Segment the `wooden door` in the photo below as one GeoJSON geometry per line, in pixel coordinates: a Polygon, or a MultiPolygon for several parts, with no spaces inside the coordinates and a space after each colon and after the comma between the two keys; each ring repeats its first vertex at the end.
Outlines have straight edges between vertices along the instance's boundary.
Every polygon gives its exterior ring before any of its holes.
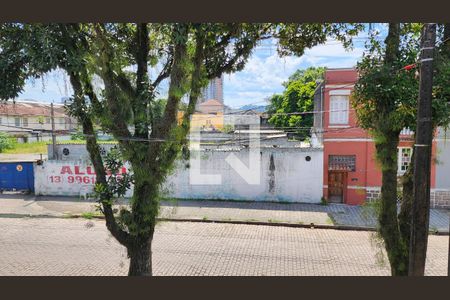
{"type": "Polygon", "coordinates": [[[343,203],[344,198],[344,194],[346,182],[347,172],[337,171],[329,171],[328,182],[328,201],[334,203],[343,203]]]}

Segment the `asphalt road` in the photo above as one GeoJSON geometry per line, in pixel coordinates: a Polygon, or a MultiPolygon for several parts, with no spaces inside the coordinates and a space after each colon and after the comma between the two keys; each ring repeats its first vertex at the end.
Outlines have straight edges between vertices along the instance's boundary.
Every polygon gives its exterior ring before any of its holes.
{"type": "MultiPolygon", "coordinates": [[[[386,262],[380,261],[379,248],[372,241],[372,232],[296,228],[248,225],[179,222],[163,222],[157,226],[153,247],[154,275],[161,275],[292,275],[389,275],[389,269],[386,262]]],[[[126,275],[128,264],[125,249],[110,236],[102,220],[46,218],[0,218],[0,275],[126,275]]],[[[427,275],[447,275],[448,236],[430,236],[426,271],[427,275]]]]}

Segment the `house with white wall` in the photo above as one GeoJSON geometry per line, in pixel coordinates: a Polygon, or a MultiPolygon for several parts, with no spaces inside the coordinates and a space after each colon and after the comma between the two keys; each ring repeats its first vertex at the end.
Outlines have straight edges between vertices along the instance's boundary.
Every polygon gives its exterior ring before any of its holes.
{"type": "MultiPolygon", "coordinates": [[[[10,100],[0,103],[0,130],[25,141],[38,140],[45,140],[49,138],[52,129],[51,114],[51,104],[29,100],[10,100]]],[[[62,103],[54,103],[54,115],[55,131],[59,134],[65,134],[76,129],[77,123],[75,119],[68,116],[62,103]]]]}

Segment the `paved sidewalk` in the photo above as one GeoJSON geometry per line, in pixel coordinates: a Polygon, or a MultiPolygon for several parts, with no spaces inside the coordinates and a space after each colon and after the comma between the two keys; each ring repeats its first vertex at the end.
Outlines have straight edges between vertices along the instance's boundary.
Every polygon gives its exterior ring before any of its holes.
{"type": "Polygon", "coordinates": [[[27,154],[17,153],[19,154],[10,154],[0,153],[0,161],[3,162],[19,162],[32,161],[36,161],[40,159],[47,159],[48,155],[46,154],[33,153],[27,154]]]}
{"type": "MultiPolygon", "coordinates": [[[[365,231],[350,231],[228,224],[185,222],[160,222],[156,228],[152,247],[153,255],[153,271],[156,276],[259,276],[263,275],[280,276],[381,276],[390,276],[389,267],[384,252],[384,261],[380,261],[380,248],[371,243],[372,233],[365,231]]],[[[103,220],[68,219],[56,218],[39,219],[33,218],[16,218],[12,219],[0,218],[0,276],[25,275],[43,276],[66,275],[126,275],[129,264],[126,251],[109,233],[103,220]]],[[[447,268],[448,236],[429,236],[426,267],[426,275],[445,276],[447,268]]]]}
{"type": "MultiPolygon", "coordinates": [[[[374,211],[369,207],[355,206],[340,204],[321,205],[317,204],[293,203],[249,202],[198,200],[179,200],[175,201],[162,201],[159,218],[185,220],[217,221],[224,222],[234,221],[239,222],[300,225],[308,225],[312,223],[316,226],[361,228],[372,229],[376,228],[376,217],[374,211]]],[[[0,217],[28,215],[33,216],[64,217],[85,215],[96,212],[96,202],[83,200],[73,197],[36,197],[32,195],[2,194],[0,198],[0,217]]],[[[449,210],[432,209],[430,215],[430,230],[439,233],[448,233],[449,225],[449,210]]]]}

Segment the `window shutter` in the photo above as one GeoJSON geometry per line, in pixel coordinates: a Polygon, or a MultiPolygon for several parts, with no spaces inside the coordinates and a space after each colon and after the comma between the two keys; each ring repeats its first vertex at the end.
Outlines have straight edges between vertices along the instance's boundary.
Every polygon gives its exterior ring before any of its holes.
{"type": "Polygon", "coordinates": [[[334,95],[330,97],[330,124],[348,124],[348,118],[349,100],[347,96],[339,95],[334,95]]]}
{"type": "Polygon", "coordinates": [[[330,97],[330,124],[332,124],[336,123],[336,112],[335,114],[336,106],[336,102],[334,98],[332,97],[330,97]]]}

